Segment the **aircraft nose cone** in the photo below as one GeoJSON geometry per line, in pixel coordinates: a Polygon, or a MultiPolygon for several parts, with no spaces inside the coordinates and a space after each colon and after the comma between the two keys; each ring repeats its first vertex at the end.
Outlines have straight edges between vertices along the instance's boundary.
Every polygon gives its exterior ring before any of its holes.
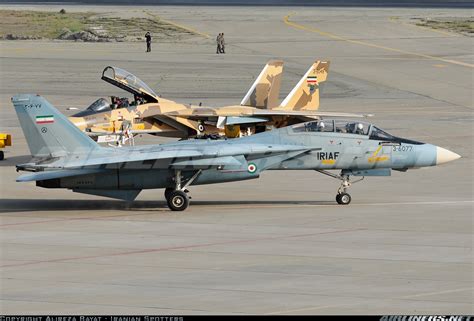
{"type": "Polygon", "coordinates": [[[439,147],[437,147],[437,152],[436,163],[437,165],[449,162],[455,160],[459,159],[461,156],[453,152],[443,148],[439,147]]]}

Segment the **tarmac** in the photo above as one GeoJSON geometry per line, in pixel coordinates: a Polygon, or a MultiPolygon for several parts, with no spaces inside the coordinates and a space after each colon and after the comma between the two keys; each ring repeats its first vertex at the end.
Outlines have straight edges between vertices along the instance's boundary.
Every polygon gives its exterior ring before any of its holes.
{"type": "MultiPolygon", "coordinates": [[[[76,43],[56,41],[0,41],[0,131],[13,134],[13,147],[6,148],[6,160],[0,163],[0,314],[296,314],[473,314],[473,134],[473,38],[444,31],[421,28],[411,23],[413,17],[471,16],[470,10],[405,8],[255,7],[93,7],[67,6],[66,11],[112,11],[121,16],[144,9],[199,32],[199,36],[180,42],[153,43],[152,53],[145,53],[145,43],[76,43]],[[187,103],[210,105],[238,104],[268,59],[284,59],[283,98],[315,59],[331,60],[329,78],[322,89],[321,110],[375,114],[369,121],[395,135],[434,144],[463,155],[460,160],[437,167],[393,173],[391,177],[369,178],[351,187],[352,204],[341,207],[334,202],[339,181],[309,171],[265,172],[259,180],[191,187],[192,204],[186,212],[176,213],[167,210],[162,190],[143,191],[132,205],[103,198],[35,187],[34,183],[16,183],[15,164],[29,160],[29,152],[9,98],[16,93],[40,93],[67,115],[67,107],[84,108],[97,98],[125,94],[100,79],[102,69],[111,64],[133,72],[164,97],[187,103]],[[215,35],[224,31],[227,44],[225,55],[215,55],[215,35]]],[[[140,143],[159,143],[170,139],[141,137],[140,143]]],[[[55,11],[64,6],[50,6],[36,7],[55,11]]]]}

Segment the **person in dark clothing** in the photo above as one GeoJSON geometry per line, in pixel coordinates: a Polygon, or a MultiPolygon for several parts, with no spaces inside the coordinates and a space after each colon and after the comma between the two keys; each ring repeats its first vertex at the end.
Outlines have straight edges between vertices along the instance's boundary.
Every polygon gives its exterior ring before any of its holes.
{"type": "Polygon", "coordinates": [[[216,54],[220,54],[222,50],[221,49],[221,38],[222,34],[220,33],[219,33],[216,39],[217,48],[216,50],[216,54]]]}
{"type": "Polygon", "coordinates": [[[220,53],[221,53],[225,54],[225,46],[224,33],[221,33],[220,40],[220,53]]]}
{"type": "Polygon", "coordinates": [[[150,32],[147,32],[145,35],[146,40],[147,48],[146,52],[151,52],[151,36],[150,32]]]}

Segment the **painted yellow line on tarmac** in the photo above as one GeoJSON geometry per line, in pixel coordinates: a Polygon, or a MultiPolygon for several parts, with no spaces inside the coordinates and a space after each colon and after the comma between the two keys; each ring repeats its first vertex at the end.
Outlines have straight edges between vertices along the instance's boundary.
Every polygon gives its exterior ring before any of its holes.
{"type": "MultiPolygon", "coordinates": [[[[78,52],[78,48],[76,47],[74,48],[71,47],[67,48],[46,48],[39,50],[42,52],[60,52],[71,51],[78,52]]],[[[33,48],[32,50],[25,48],[2,48],[1,51],[26,52],[34,52],[33,48]]],[[[79,50],[82,52],[113,52],[113,50],[97,49],[93,49],[81,47],[79,50]]]]}
{"type": "MultiPolygon", "coordinates": [[[[356,304],[347,303],[343,304],[327,305],[301,308],[297,309],[293,309],[277,311],[265,313],[265,315],[293,314],[293,313],[297,312],[314,311],[328,308],[345,307],[353,305],[358,305],[356,304]]],[[[425,293],[422,293],[414,295],[405,296],[401,297],[389,298],[387,299],[394,300],[392,299],[399,300],[405,300],[413,298],[441,294],[460,292],[470,290],[471,292],[474,288],[468,287],[466,288],[462,288],[450,290],[441,291],[425,293]]]]}
{"type": "Polygon", "coordinates": [[[436,295],[443,294],[459,292],[466,291],[473,291],[473,288],[471,287],[466,287],[468,288],[463,288],[448,290],[432,292],[423,293],[412,295],[411,295],[400,297],[402,299],[416,298],[419,297],[436,295]]]}
{"type": "Polygon", "coordinates": [[[460,36],[449,32],[431,28],[430,27],[420,26],[415,24],[411,24],[406,22],[403,22],[398,19],[398,17],[390,17],[389,20],[390,22],[407,26],[420,29],[424,29],[424,30],[441,34],[452,37],[458,37],[460,36]]]}
{"type": "Polygon", "coordinates": [[[151,13],[147,11],[143,11],[147,14],[164,22],[174,26],[188,31],[189,32],[200,35],[206,38],[211,38],[211,36],[203,32],[198,31],[192,28],[176,23],[175,22],[164,19],[163,18],[151,13]]]}
{"type": "Polygon", "coordinates": [[[289,20],[290,14],[283,18],[283,22],[287,25],[297,29],[311,32],[320,34],[321,35],[333,39],[361,45],[374,48],[405,54],[435,60],[466,67],[474,68],[474,64],[471,64],[449,59],[442,58],[433,56],[404,50],[375,44],[374,43],[346,38],[335,34],[323,31],[313,27],[303,26],[305,25],[298,24],[289,20]]]}

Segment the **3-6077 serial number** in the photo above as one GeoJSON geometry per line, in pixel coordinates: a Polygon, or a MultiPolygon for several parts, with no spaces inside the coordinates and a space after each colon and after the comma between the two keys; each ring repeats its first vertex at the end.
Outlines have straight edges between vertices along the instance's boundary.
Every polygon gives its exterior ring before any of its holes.
{"type": "Polygon", "coordinates": [[[413,146],[407,145],[404,145],[400,146],[393,146],[393,151],[402,152],[411,152],[413,150],[413,146]]]}

